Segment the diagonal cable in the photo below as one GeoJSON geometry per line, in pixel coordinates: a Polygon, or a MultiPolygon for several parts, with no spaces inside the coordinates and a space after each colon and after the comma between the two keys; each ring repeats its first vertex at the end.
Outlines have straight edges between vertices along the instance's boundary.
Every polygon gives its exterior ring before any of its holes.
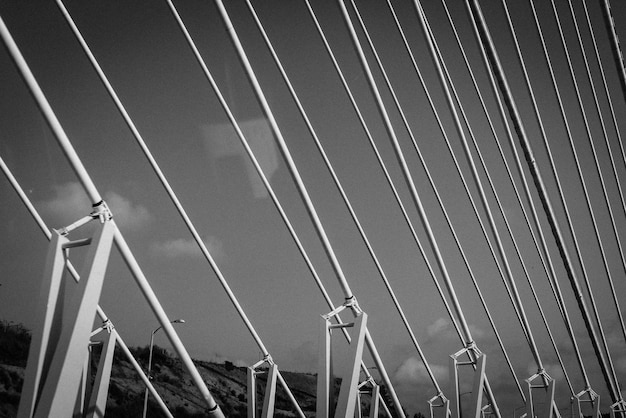
{"type": "MultiPolygon", "coordinates": [[[[215,0],[226,28],[250,83],[274,134],[277,143],[301,198],[305,206],[310,219],[327,255],[347,302],[354,301],[355,297],[351,290],[339,261],[327,235],[290,152],[277,122],[245,52],[222,0],[215,0]]],[[[370,332],[366,329],[365,342],[386,386],[393,401],[395,411],[400,417],[404,417],[404,413],[388,375],[372,339],[370,332]]],[[[356,314],[359,308],[352,303],[351,308],[356,314]]]]}
{"type": "MultiPolygon", "coordinates": [[[[467,256],[445,206],[419,146],[395,91],[390,81],[384,66],[354,1],[351,0],[355,13],[375,59],[402,120],[405,128],[408,133],[432,189],[459,251],[477,294],[495,335],[510,371],[518,387],[519,392],[522,398],[525,398],[512,365],[508,354],[483,295],[467,256]]],[[[413,55],[411,50],[408,46],[404,32],[397,18],[394,8],[390,1],[386,1],[394,18],[396,26],[405,42],[405,47],[413,60],[413,55]]],[[[443,135],[447,135],[437,111],[431,98],[429,90],[425,83],[421,84],[425,91],[434,114],[439,123],[439,127],[443,135]]],[[[423,80],[419,67],[415,66],[417,72],[420,80],[423,80]]],[[[486,232],[483,228],[484,238],[488,240],[486,232]]],[[[456,166],[460,174],[460,167],[456,165],[456,166]]],[[[469,195],[469,190],[465,190],[469,195]]],[[[475,211],[476,216],[480,219],[475,211]]]]}
{"type": "Polygon", "coordinates": [[[393,302],[410,337],[418,353],[437,392],[441,393],[442,391],[409,323],[385,272],[360,222],[348,197],[321,143],[318,136],[309,119],[287,75],[274,48],[267,35],[250,0],[246,0],[249,9],[274,60],[309,131],[320,153],[336,187],[339,192],[362,239],[393,302]]]}
{"type": "MultiPolygon", "coordinates": [[[[612,382],[604,356],[599,344],[596,332],[592,324],[586,303],[583,297],[577,275],[573,267],[572,259],[566,246],[561,227],[557,218],[541,174],[537,165],[528,136],[526,132],[501,63],[480,7],[479,3],[475,0],[465,0],[466,10],[472,24],[474,36],[481,50],[484,66],[493,70],[498,87],[501,91],[529,167],[543,207],[545,211],[569,280],[599,362],[612,399],[617,400],[619,396],[612,382]]],[[[532,92],[522,55],[518,53],[518,59],[522,64],[527,89],[532,92]]],[[[537,119],[541,117],[536,108],[536,101],[533,101],[535,108],[534,114],[537,119]]],[[[492,88],[497,89],[493,83],[492,88]]]]}

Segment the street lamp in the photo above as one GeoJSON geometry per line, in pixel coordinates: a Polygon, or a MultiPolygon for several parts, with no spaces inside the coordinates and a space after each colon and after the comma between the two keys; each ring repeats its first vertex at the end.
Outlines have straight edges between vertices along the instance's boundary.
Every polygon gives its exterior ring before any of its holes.
{"type": "MultiPolygon", "coordinates": [[[[147,376],[150,381],[151,379],[151,371],[153,350],[154,338],[155,334],[163,327],[159,325],[159,327],[152,331],[151,336],[149,350],[149,359],[147,372],[147,376]]],[[[143,414],[143,418],[146,418],[147,413],[147,409],[149,394],[149,390],[146,386],[144,398],[143,414]]],[[[185,323],[185,319],[176,319],[169,322],[173,324],[180,323],[185,323]]]]}

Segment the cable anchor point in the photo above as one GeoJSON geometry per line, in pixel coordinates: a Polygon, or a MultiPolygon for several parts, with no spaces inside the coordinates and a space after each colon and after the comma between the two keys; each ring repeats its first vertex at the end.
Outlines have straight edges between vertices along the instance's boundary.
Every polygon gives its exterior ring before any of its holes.
{"type": "Polygon", "coordinates": [[[106,203],[102,200],[97,203],[92,205],[92,212],[71,224],[65,227],[58,229],[53,230],[59,234],[59,235],[64,236],[68,235],[72,231],[92,221],[92,220],[99,219],[100,223],[104,223],[106,221],[111,220],[113,216],[106,203]]]}

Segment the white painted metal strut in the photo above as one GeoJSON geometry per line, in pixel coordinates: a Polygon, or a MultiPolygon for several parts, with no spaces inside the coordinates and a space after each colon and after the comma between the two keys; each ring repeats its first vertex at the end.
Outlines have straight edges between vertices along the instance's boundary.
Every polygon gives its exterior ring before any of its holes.
{"type": "Polygon", "coordinates": [[[614,386],[610,377],[604,356],[599,346],[596,333],[591,323],[588,311],[579,286],[569,253],[564,243],[564,238],[553,208],[547,193],[546,188],[535,161],[530,144],[505,75],[478,2],[474,0],[466,0],[466,7],[474,28],[474,34],[480,46],[487,51],[484,64],[492,67],[503,95],[523,149],[542,203],[553,233],[567,273],[584,320],[608,387],[614,400],[620,398],[614,386]]]}
{"type": "MultiPolygon", "coordinates": [[[[2,19],[0,17],[0,34],[10,54],[18,69],[57,140],[63,152],[93,204],[98,204],[102,202],[102,198],[60,124],[37,82],[2,19]]],[[[140,268],[120,231],[115,227],[114,241],[153,311],[157,317],[174,348],[191,377],[201,396],[207,405],[207,411],[211,416],[222,417],[222,412],[210,393],[197,369],[173,327],[150,285],[140,268]]],[[[115,226],[115,220],[110,221],[115,226]]]]}
{"type": "MultiPolygon", "coordinates": [[[[301,198],[305,204],[306,209],[318,235],[337,278],[347,301],[355,299],[335,253],[317,213],[291,155],[281,132],[245,52],[222,1],[223,0],[215,0],[226,27],[250,82],[259,101],[264,113],[268,120],[271,128],[297,188],[301,198]]],[[[393,400],[396,414],[401,417],[405,416],[392,384],[368,330],[365,330],[365,339],[371,355],[393,400]]]]}

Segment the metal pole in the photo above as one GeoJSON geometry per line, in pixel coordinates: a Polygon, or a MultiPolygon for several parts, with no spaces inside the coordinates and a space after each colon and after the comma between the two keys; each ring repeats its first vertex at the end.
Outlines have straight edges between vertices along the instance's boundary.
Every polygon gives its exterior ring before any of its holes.
{"type": "MultiPolygon", "coordinates": [[[[151,372],[153,351],[154,335],[163,327],[159,326],[159,327],[152,331],[150,340],[149,351],[149,358],[147,372],[148,380],[152,380],[151,372]]],[[[148,388],[146,388],[144,396],[143,418],[146,418],[149,394],[148,388]]],[[[170,323],[183,323],[186,322],[182,319],[175,319],[170,323]]]]}

